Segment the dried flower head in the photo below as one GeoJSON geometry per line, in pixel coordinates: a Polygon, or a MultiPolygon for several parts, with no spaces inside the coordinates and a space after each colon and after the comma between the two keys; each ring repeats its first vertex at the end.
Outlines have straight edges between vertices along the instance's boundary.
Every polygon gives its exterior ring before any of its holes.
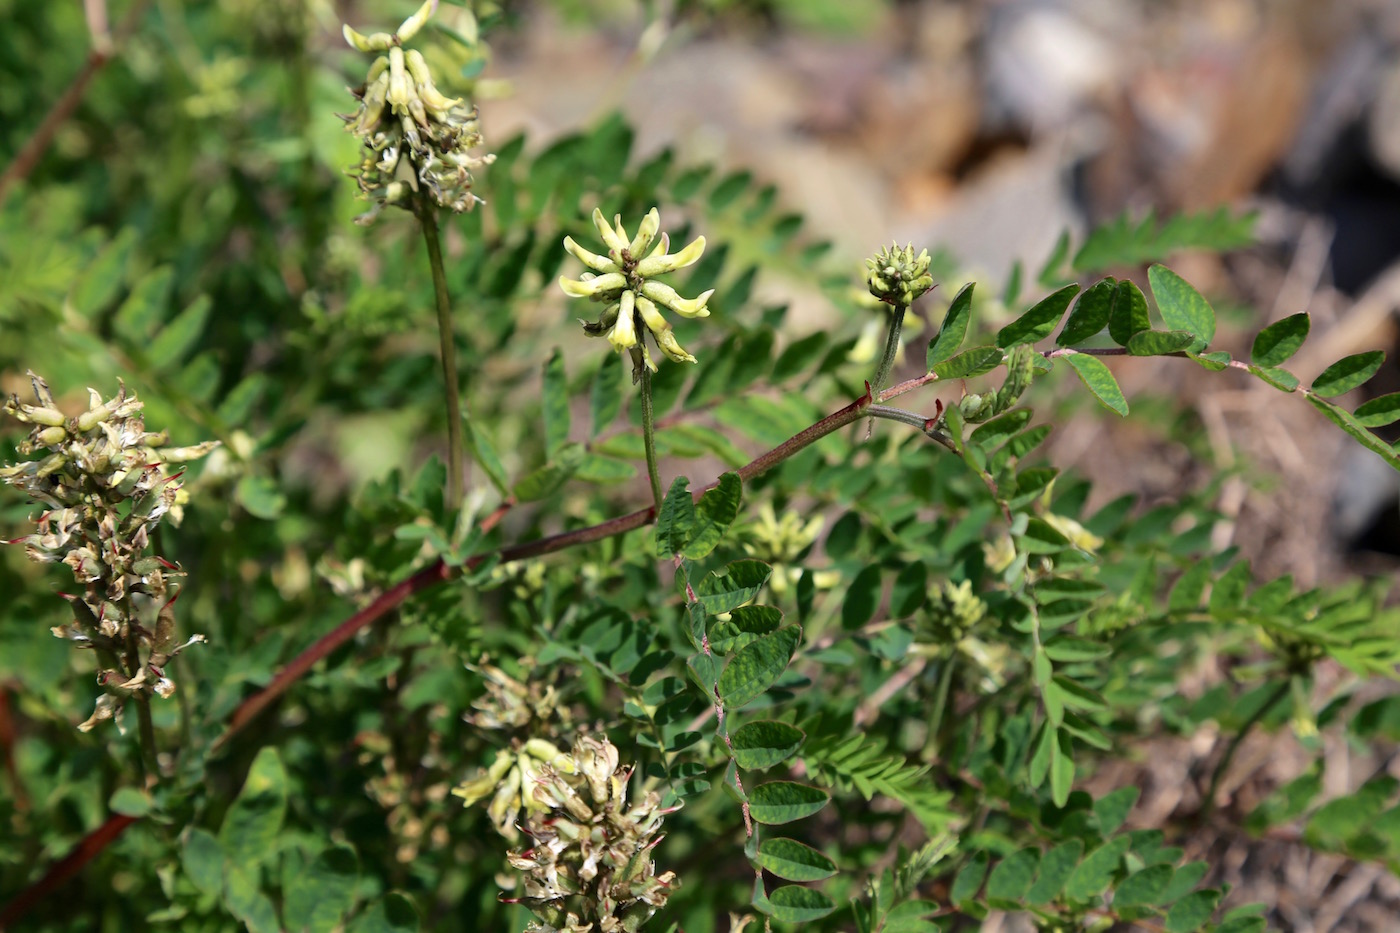
{"type": "Polygon", "coordinates": [[[525,874],[523,896],[517,898],[539,918],[527,928],[532,933],[635,933],[667,900],[679,882],[673,871],[657,875],[649,852],[663,837],[658,834],[664,817],[675,810],[660,808],[660,797],[653,791],[631,805],[627,800],[627,787],[633,768],[619,765],[619,751],[606,738],[580,737],[570,754],[571,772],[546,764],[532,780],[531,794],[545,809],[530,816],[523,828],[535,843],[529,849],[508,853],[510,863],[525,874]]]}
{"type": "Polygon", "coordinates": [[[590,269],[577,280],[560,277],[559,286],[571,297],[584,297],[607,306],[597,321],[580,320],[587,336],[605,336],[617,352],[628,351],[633,359],[634,382],[640,377],[643,365],[654,372],[656,368],[645,345],[643,327],[650,332],[659,350],[675,362],[697,362],[678,344],[671,327],[661,313],[660,306],[688,318],[708,317],[707,301],[715,290],[706,291],[694,299],[684,299],[671,287],[654,278],[694,264],[704,252],[705,237],[698,237],[681,251],[669,255],[669,236],[660,232],[659,210],[652,208],[640,223],[636,237],[628,238],[619,214],[610,226],[599,209],[594,210],[592,220],[608,251],[606,256],[595,254],[579,246],[570,236],[564,239],[564,248],[590,269]]]}
{"type": "Polygon", "coordinates": [[[548,807],[531,793],[543,767],[550,766],[562,773],[572,773],[573,759],[546,739],[533,738],[523,742],[514,739],[510,748],[499,750],[490,767],[478,770],[476,775],[453,789],[452,794],[463,799],[463,806],[471,806],[490,796],[487,813],[498,832],[513,843],[520,837],[518,821],[523,813],[526,817],[547,811],[548,807]]]}
{"type": "Polygon", "coordinates": [[[906,309],[917,299],[933,287],[933,280],[929,273],[930,258],[926,249],[915,256],[911,244],[900,250],[896,243],[866,260],[867,272],[867,283],[870,293],[879,300],[900,309],[906,309]]]}
{"type": "Polygon", "coordinates": [[[412,210],[415,196],[424,191],[435,204],[460,212],[469,210],[480,200],[472,193],[473,171],[494,160],[493,155],[473,156],[469,152],[481,144],[476,111],[460,99],[447,97],[438,90],[424,56],[416,50],[404,50],[401,44],[414,36],[437,8],[437,0],[428,0],[392,34],[378,33],[366,37],[347,25],[343,30],[347,42],[362,52],[381,53],[372,62],[364,85],[350,91],[361,102],[354,115],[342,115],[348,130],[364,142],[362,162],[349,173],[356,177],[363,196],[375,205],[356,222],[369,224],[386,205],[392,204],[412,210]]]}
{"type": "Polygon", "coordinates": [[[179,588],[171,579],[182,575],[175,564],[148,553],[152,532],[167,513],[177,524],[185,495],[171,466],[203,457],[219,444],[208,442],[191,447],[169,448],[166,432],[147,433],[141,415],[142,403],[122,385],[115,397],[105,401],[91,388],[89,410],[71,419],[61,414],[45,381],[29,373],[38,405],[25,405],[12,395],[0,410],[35,427],[17,449],[26,455],[46,449],[48,457],[0,467],[0,480],[23,490],[46,508],[37,519],[38,531],[6,543],[24,543],[31,560],[67,564],[85,592],[68,598],[75,616],[73,624],[54,627],[53,633],[80,648],[97,650],[101,663],[97,681],[106,689],[91,717],[78,728],[88,732],[97,722],[115,717],[129,695],[169,697],[176,689],[162,668],[187,645],[205,640],[199,635],[176,645],[173,606],[179,588]]]}

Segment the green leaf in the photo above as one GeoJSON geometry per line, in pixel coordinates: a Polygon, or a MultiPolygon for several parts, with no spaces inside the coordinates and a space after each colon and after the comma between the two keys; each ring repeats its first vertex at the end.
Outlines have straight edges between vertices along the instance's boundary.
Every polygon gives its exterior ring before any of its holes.
{"type": "Polygon", "coordinates": [[[268,746],[261,749],[253,761],[240,793],[226,813],[219,834],[219,843],[229,862],[240,868],[254,868],[276,854],[278,837],[287,805],[287,776],[276,748],[268,746]]]}
{"type": "Polygon", "coordinates": [[[1004,355],[1002,350],[994,347],[974,347],[957,354],[949,359],[934,365],[931,370],[938,378],[947,380],[969,378],[989,372],[997,367],[1002,361],[1004,355]]]}
{"type": "Polygon", "coordinates": [[[616,420],[621,411],[626,397],[624,387],[621,354],[606,353],[600,366],[594,375],[590,389],[590,413],[591,417],[590,440],[595,439],[616,420]]]}
{"type": "Polygon", "coordinates": [[[1037,280],[1043,287],[1051,287],[1061,279],[1060,273],[1067,257],[1071,239],[1069,229],[1062,231],[1049,255],[1037,276],[1037,280]]]}
{"type": "Polygon", "coordinates": [[[244,378],[227,393],[217,408],[217,417],[227,424],[235,426],[247,424],[253,409],[267,391],[272,382],[267,375],[261,372],[253,372],[244,378]]]}
{"type": "Polygon", "coordinates": [[[1300,382],[1298,378],[1288,371],[1278,368],[1263,368],[1252,364],[1249,368],[1250,372],[1273,387],[1288,394],[1296,390],[1300,382]]]}
{"type": "Polygon", "coordinates": [[[926,358],[926,371],[931,371],[939,364],[949,359],[955,354],[965,338],[969,328],[974,283],[968,283],[957,294],[952,301],[936,336],[930,341],[926,358]]]}
{"type": "Polygon", "coordinates": [[[110,797],[108,807],[111,812],[129,817],[142,818],[149,814],[154,809],[154,802],[149,793],[134,787],[123,787],[115,791],[110,797]]]}
{"type": "Polygon", "coordinates": [[[659,558],[667,558],[680,553],[689,541],[696,522],[696,515],[693,497],[688,490],[689,479],[679,475],[673,481],[663,501],[657,517],[655,529],[655,555],[659,558]]]}
{"type": "Polygon", "coordinates": [[[805,371],[822,356],[829,342],[829,335],[823,331],[818,331],[787,346],[777,359],[770,377],[773,383],[780,383],[805,371]]]}
{"type": "Polygon", "coordinates": [[[1084,843],[1078,839],[1072,839],[1055,846],[1046,852],[1040,861],[1040,869],[1036,880],[1025,897],[1025,903],[1032,905],[1045,904],[1057,897],[1070,877],[1079,861],[1084,849],[1084,843]]]}
{"type": "Polygon", "coordinates": [[[1310,330],[1310,319],[1308,313],[1298,313],[1282,319],[1264,328],[1254,340],[1251,351],[1251,362],[1259,366],[1268,368],[1277,367],[1292,357],[1303,344],[1310,330]]]}
{"type": "Polygon", "coordinates": [[[391,892],[357,917],[348,927],[347,933],[415,933],[419,928],[419,918],[413,903],[404,895],[391,892]]]}
{"type": "Polygon", "coordinates": [[[785,670],[801,638],[801,627],[795,624],[784,627],[771,634],[759,638],[738,651],[725,667],[718,680],[718,691],[725,706],[731,710],[737,710],[767,690],[785,670]]]}
{"type": "Polygon", "coordinates": [[[1138,265],[1185,250],[1206,250],[1217,252],[1249,245],[1253,240],[1254,214],[1234,216],[1224,207],[1213,211],[1176,215],[1159,224],[1152,212],[1137,221],[1128,210],[1114,220],[1094,228],[1072,261],[1073,268],[1080,272],[1138,265]]]}
{"type": "Polygon", "coordinates": [[[1378,397],[1364,403],[1357,408],[1354,414],[1356,422],[1363,427],[1370,428],[1382,427],[1400,420],[1400,393],[1394,393],[1378,397]]]}
{"type": "Polygon", "coordinates": [[[1105,278],[1083,292],[1066,320],[1064,327],[1056,339],[1056,345],[1063,347],[1079,344],[1099,334],[1109,322],[1118,284],[1113,278],[1105,278]]]}
{"type": "Polygon", "coordinates": [[[1227,368],[1232,358],[1228,351],[1215,351],[1200,354],[1188,353],[1187,356],[1209,371],[1220,372],[1227,368]]]}
{"type": "Polygon", "coordinates": [[[1121,346],[1126,346],[1135,334],[1150,329],[1150,321],[1145,297],[1136,284],[1130,281],[1119,281],[1115,292],[1108,325],[1111,338],[1121,346]]]}
{"type": "Polygon", "coordinates": [[[984,423],[974,430],[969,438],[970,442],[989,452],[1019,432],[1026,426],[1033,415],[1032,410],[1023,408],[1009,411],[984,423]]]}
{"type": "MultiPolygon", "coordinates": [[[[1051,746],[1050,775],[1052,799],[1056,806],[1063,807],[1068,800],[1075,774],[1075,768],[1072,756],[1072,741],[1069,735],[1062,731],[1057,731],[1056,740],[1051,746]]],[[[1052,682],[1051,686],[1055,686],[1057,682],[1052,682]]]]}
{"type": "Polygon", "coordinates": [[[751,172],[743,170],[731,173],[719,182],[711,192],[709,196],[710,208],[716,212],[721,211],[740,197],[753,182],[753,177],[751,172]]]}
{"type": "Polygon", "coordinates": [[[1209,870],[1209,864],[1204,861],[1195,861],[1182,866],[1176,870],[1169,884],[1159,897],[1158,904],[1164,904],[1171,903],[1188,894],[1204,877],[1209,870]]]}
{"type": "Polygon", "coordinates": [[[247,871],[235,865],[228,865],[225,873],[224,884],[224,904],[232,914],[244,922],[250,933],[279,933],[276,910],[270,899],[259,888],[257,871],[247,871]]]}
{"type": "Polygon", "coordinates": [[[862,569],[850,583],[841,606],[841,625],[847,631],[858,629],[870,621],[880,604],[883,587],[882,569],[878,564],[871,564],[862,569]]]}
{"type": "Polygon", "coordinates": [[[568,443],[561,448],[555,458],[522,478],[515,484],[514,495],[518,502],[538,501],[548,497],[554,493],[566,482],[570,479],[582,464],[584,457],[584,448],[578,443],[568,443]]]}
{"type": "Polygon", "coordinates": [[[632,463],[592,453],[586,453],[574,474],[575,478],[581,481],[598,484],[614,484],[624,482],[631,479],[637,475],[637,469],[632,463]]]}
{"type": "Polygon", "coordinates": [[[794,882],[816,882],[832,876],[837,872],[837,865],[823,853],[798,841],[786,838],[768,838],[760,844],[756,861],[760,866],[778,877],[794,882]]]}
{"type": "Polygon", "coordinates": [[[1144,330],[1134,334],[1128,341],[1126,346],[1131,356],[1154,356],[1167,355],[1184,351],[1193,345],[1197,339],[1191,332],[1179,330],[1167,331],[1144,330]]]}
{"type": "Polygon", "coordinates": [[[253,474],[245,474],[239,481],[235,489],[235,497],[239,504],[250,514],[257,518],[268,520],[278,518],[287,505],[286,497],[271,479],[253,474]]]}
{"type": "Polygon", "coordinates": [[[1306,399],[1327,417],[1365,447],[1383,458],[1392,468],[1400,470],[1400,456],[1397,451],[1358,422],[1353,415],[1335,404],[1311,394],[1306,399]]]}
{"type": "Polygon", "coordinates": [[[801,729],[787,723],[768,720],[759,720],[747,723],[739,728],[731,737],[733,755],[739,767],[748,770],[764,769],[787,760],[797,752],[806,737],[801,729]]]}
{"type": "Polygon", "coordinates": [[[767,912],[780,921],[799,923],[810,922],[826,916],[835,911],[836,905],[827,895],[818,890],[797,885],[785,885],[774,890],[768,897],[767,912]]]}
{"type": "Polygon", "coordinates": [[[1156,903],[1174,875],[1174,868],[1166,863],[1150,866],[1130,876],[1114,889],[1114,907],[1144,906],[1156,903]]]}
{"type": "Polygon", "coordinates": [[[732,611],[755,597],[771,573],[771,567],[762,561],[747,559],[732,562],[722,571],[714,571],[702,579],[697,589],[698,600],[709,614],[713,615],[732,611]]]}
{"type": "Polygon", "coordinates": [[[830,800],[829,794],[824,790],[808,785],[785,781],[776,781],[759,785],[749,794],[750,816],[759,823],[774,825],[782,824],[802,819],[821,810],[830,800]]]}
{"type": "Polygon", "coordinates": [[[955,876],[949,896],[952,903],[960,905],[971,901],[980,889],[987,874],[989,856],[986,851],[979,851],[973,857],[955,876]]]}
{"type": "Polygon", "coordinates": [[[1123,393],[1111,371],[1106,365],[1095,357],[1080,353],[1070,354],[1067,360],[1085,386],[1103,406],[1121,416],[1127,416],[1129,409],[1123,393]]]}
{"type": "Polygon", "coordinates": [[[486,473],[491,482],[502,496],[508,496],[510,489],[505,472],[493,443],[472,418],[464,416],[464,422],[467,430],[465,439],[474,459],[486,473]]]}
{"type": "Polygon", "coordinates": [[[1040,862],[1041,852],[1038,847],[1029,847],[1020,850],[999,862],[992,871],[987,883],[986,894],[989,900],[1018,901],[1027,894],[1031,887],[1040,862]]]}
{"type": "Polygon", "coordinates": [[[1127,836],[1119,836],[1088,854],[1075,869],[1065,884],[1064,893],[1068,899],[1084,901],[1096,896],[1107,889],[1117,871],[1123,856],[1130,848],[1131,838],[1127,836]]]}
{"type": "Polygon", "coordinates": [[[146,358],[151,366],[158,370],[168,369],[181,361],[193,347],[203,330],[212,305],[208,296],[201,295],[166,325],[153,339],[146,350],[146,358]]]}
{"type": "Polygon", "coordinates": [[[1149,270],[1149,280],[1154,298],[1164,321],[1170,329],[1190,332],[1198,338],[1192,349],[1197,353],[1209,344],[1215,335],[1216,323],[1214,311],[1197,290],[1173,271],[1162,265],[1153,265],[1149,270]]]}
{"type": "Polygon", "coordinates": [[[1342,394],[1363,384],[1371,378],[1384,362],[1385,356],[1383,351],[1376,350],[1348,356],[1331,365],[1315,379],[1311,390],[1315,395],[1327,398],[1342,394]]]}
{"type": "Polygon", "coordinates": [[[1139,797],[1140,789],[1134,786],[1128,786],[1113,791],[1094,801],[1093,809],[1098,819],[1100,832],[1106,835],[1113,833],[1123,824],[1139,797]]]}
{"type": "Polygon", "coordinates": [[[129,345],[141,346],[149,339],[163,317],[172,292],[174,270],[168,266],[161,266],[143,276],[120,306],[112,320],[113,333],[129,345]]]}
{"type": "Polygon", "coordinates": [[[190,827],[183,834],[181,864],[186,876],[198,890],[207,895],[217,895],[222,891],[223,879],[224,854],[219,842],[212,834],[200,828],[190,827]]]}
{"type": "Polygon", "coordinates": [[[684,556],[691,560],[699,560],[709,555],[722,539],[739,514],[742,498],[742,480],[737,473],[727,472],[722,474],[716,485],[704,493],[695,508],[695,524],[683,549],[684,556]]]}
{"type": "Polygon", "coordinates": [[[568,440],[571,420],[570,411],[570,400],[562,351],[556,348],[544,367],[542,404],[543,408],[545,449],[548,458],[553,459],[568,440]]]}
{"type": "Polygon", "coordinates": [[[329,933],[340,925],[354,903],[359,877],[358,861],[354,850],[347,845],[336,845],[321,852],[311,864],[289,877],[284,872],[283,889],[283,918],[290,933],[329,933]]]}
{"type": "Polygon", "coordinates": [[[1075,282],[1052,293],[1033,306],[1020,317],[1001,329],[996,338],[997,347],[1009,348],[1022,343],[1034,343],[1051,334],[1081,288],[1075,282]]]}
{"type": "Polygon", "coordinates": [[[1173,905],[1167,914],[1165,922],[1166,933],[1191,933],[1202,928],[1210,919],[1221,896],[1220,891],[1209,889],[1189,894],[1173,905]]]}
{"type": "Polygon", "coordinates": [[[136,230],[126,227],[111,242],[106,245],[78,276],[68,295],[67,304],[81,317],[90,318],[109,303],[122,285],[136,240],[136,230]]]}
{"type": "Polygon", "coordinates": [[[897,619],[906,618],[914,614],[927,601],[928,585],[928,566],[920,560],[903,567],[897,575],[892,587],[889,610],[891,618],[897,619]]]}

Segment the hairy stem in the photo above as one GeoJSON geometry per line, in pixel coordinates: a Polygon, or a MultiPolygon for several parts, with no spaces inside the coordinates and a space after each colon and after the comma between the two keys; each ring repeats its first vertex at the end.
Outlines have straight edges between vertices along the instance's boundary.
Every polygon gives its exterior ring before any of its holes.
{"type": "Polygon", "coordinates": [[[427,248],[436,298],[436,310],[440,341],[440,352],[448,422],[448,474],[447,505],[449,510],[455,512],[460,506],[463,498],[464,468],[462,429],[462,413],[455,345],[453,334],[450,297],[448,292],[435,208],[425,196],[420,196],[417,211],[427,248]]]}
{"type": "Polygon", "coordinates": [[[655,423],[652,374],[650,369],[644,365],[641,368],[640,392],[641,398],[643,435],[645,454],[648,472],[656,513],[660,514],[663,497],[663,492],[659,474],[655,444],[655,423]]]}
{"type": "Polygon", "coordinates": [[[1286,697],[1290,688],[1290,680],[1284,679],[1251,716],[1246,721],[1232,739],[1221,759],[1213,771],[1203,803],[1203,816],[1208,816],[1214,811],[1216,804],[1216,797],[1220,783],[1240,746],[1249,733],[1286,697]]]}
{"type": "Polygon", "coordinates": [[[880,365],[872,385],[873,392],[879,395],[892,369],[899,345],[901,331],[907,307],[902,305],[892,305],[887,329],[886,342],[880,365]]]}

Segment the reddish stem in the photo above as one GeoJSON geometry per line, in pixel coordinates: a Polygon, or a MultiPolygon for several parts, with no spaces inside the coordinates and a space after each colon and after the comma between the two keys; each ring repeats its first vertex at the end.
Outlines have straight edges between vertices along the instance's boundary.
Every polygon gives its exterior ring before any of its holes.
{"type": "Polygon", "coordinates": [[[24,915],[33,905],[58,888],[75,875],[132,824],[138,821],[137,817],[115,814],[95,830],[87,835],[67,856],[51,867],[43,877],[20,894],[0,911],[0,931],[7,929],[24,915]]]}

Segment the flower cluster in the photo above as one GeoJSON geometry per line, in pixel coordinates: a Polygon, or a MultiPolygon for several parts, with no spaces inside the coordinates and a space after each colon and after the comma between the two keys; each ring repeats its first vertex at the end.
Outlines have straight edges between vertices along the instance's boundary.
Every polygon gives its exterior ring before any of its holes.
{"type": "Polygon", "coordinates": [[[22,455],[48,450],[48,457],[0,467],[0,479],[22,490],[45,507],[36,532],[6,543],[24,543],[31,560],[66,564],[85,589],[82,596],[69,596],[75,622],[53,628],[54,635],[72,641],[76,647],[96,650],[101,663],[97,681],[106,689],[91,717],[78,728],[86,731],[118,714],[130,695],[170,697],[175,688],[163,669],[170,658],[203,635],[177,646],[173,605],[178,588],[171,579],[181,575],[176,566],[147,552],[153,530],[167,513],[178,523],[184,493],[170,466],[203,457],[218,445],[218,441],[182,448],[167,448],[167,434],[146,432],[140,412],[143,404],[123,387],[107,402],[91,388],[89,410],[68,419],[58,409],[45,381],[29,373],[38,405],[24,405],[13,395],[0,406],[0,410],[34,427],[18,448],[22,455]]]}
{"type": "Polygon", "coordinates": [[[375,205],[356,222],[370,223],[386,205],[393,204],[412,210],[416,194],[424,190],[435,204],[460,212],[469,210],[480,200],[472,193],[473,171],[495,159],[493,155],[475,156],[469,152],[481,144],[476,111],[457,98],[448,98],[437,89],[425,59],[419,51],[402,49],[402,43],[413,37],[437,8],[437,0],[429,0],[393,34],[376,33],[367,37],[345,25],[344,38],[358,50],[369,53],[382,52],[372,63],[364,85],[351,91],[361,103],[353,115],[342,115],[348,130],[364,142],[362,162],[350,173],[356,177],[363,196],[375,205]]]}
{"type": "MultiPolygon", "coordinates": [[[[825,520],[820,515],[806,519],[795,510],[787,509],[779,519],[770,501],[760,504],[757,520],[744,529],[743,548],[747,554],[769,564],[772,568],[770,587],[775,595],[782,595],[802,578],[805,570],[796,563],[819,536],[825,520]]],[[[827,589],[839,582],[839,571],[816,571],[813,575],[813,583],[817,589],[827,589]]]]}
{"type": "Polygon", "coordinates": [[[699,237],[677,253],[669,254],[669,236],[660,232],[659,213],[655,207],[642,219],[635,237],[629,238],[618,215],[610,226],[599,209],[594,210],[592,220],[608,251],[606,256],[590,252],[566,236],[563,247],[590,269],[577,280],[560,277],[559,286],[571,297],[584,297],[607,306],[597,321],[580,320],[587,336],[605,336],[616,351],[631,353],[635,382],[644,368],[657,371],[645,344],[643,329],[650,332],[659,350],[675,362],[697,362],[678,344],[671,327],[661,313],[659,305],[687,318],[708,317],[707,303],[714,290],[705,291],[695,299],[683,299],[671,286],[655,281],[656,277],[694,264],[704,252],[705,237],[699,237]]]}
{"type": "Polygon", "coordinates": [[[986,605],[974,592],[970,581],[965,580],[956,585],[946,581],[931,594],[928,612],[930,628],[936,641],[949,645],[955,645],[968,635],[982,620],[986,612],[986,605]]]}
{"type": "Polygon", "coordinates": [[[544,809],[530,817],[523,828],[535,844],[530,848],[508,854],[512,866],[525,873],[523,896],[517,898],[539,918],[527,928],[532,933],[634,933],[664,905],[679,882],[673,871],[657,875],[649,852],[663,837],[658,834],[664,817],[674,809],[663,809],[655,791],[629,805],[626,790],[633,769],[619,765],[619,751],[605,738],[583,737],[576,743],[569,758],[570,771],[546,764],[533,780],[532,796],[544,809]]]}
{"type": "Polygon", "coordinates": [[[917,299],[933,287],[933,281],[929,271],[931,261],[927,250],[922,250],[916,257],[910,244],[901,250],[896,243],[866,261],[867,271],[866,279],[870,293],[879,300],[900,309],[906,309],[917,299]]]}

